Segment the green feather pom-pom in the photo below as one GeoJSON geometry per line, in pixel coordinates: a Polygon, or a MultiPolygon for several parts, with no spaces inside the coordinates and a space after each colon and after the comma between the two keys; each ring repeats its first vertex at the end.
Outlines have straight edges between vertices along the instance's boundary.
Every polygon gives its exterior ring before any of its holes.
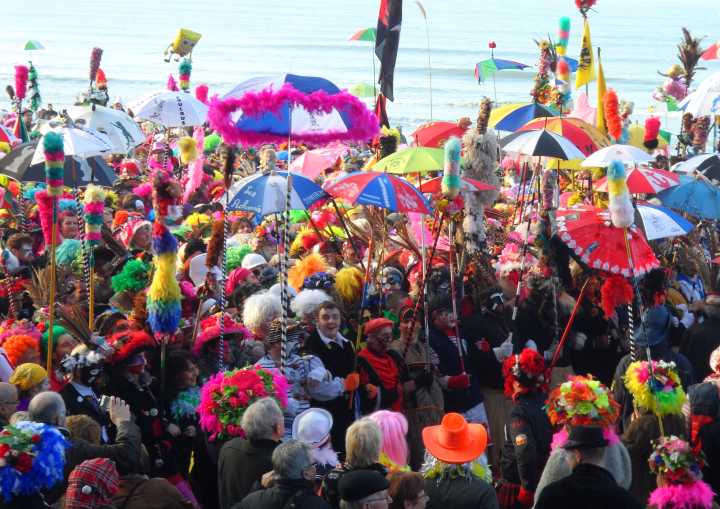
{"type": "Polygon", "coordinates": [[[120,273],[111,278],[111,285],[113,290],[117,293],[125,291],[137,292],[147,287],[150,283],[149,279],[150,265],[140,260],[132,259],[127,262],[120,273]]]}
{"type": "Polygon", "coordinates": [[[566,16],[560,18],[559,23],[560,30],[567,31],[569,31],[571,22],[570,18],[566,16]]]}
{"type": "Polygon", "coordinates": [[[222,139],[218,133],[213,133],[205,137],[204,142],[204,153],[210,153],[214,152],[217,147],[219,146],[222,141],[222,139]]]}
{"type": "Polygon", "coordinates": [[[51,153],[63,152],[64,148],[64,143],[62,135],[54,132],[49,132],[44,136],[43,146],[44,152],[51,153]]]}
{"type": "Polygon", "coordinates": [[[227,249],[226,258],[226,271],[229,272],[240,266],[244,257],[251,252],[252,252],[252,248],[248,245],[244,245],[236,247],[231,247],[227,249]]]}
{"type": "Polygon", "coordinates": [[[191,73],[192,69],[192,64],[190,60],[186,58],[181,61],[179,65],[178,70],[179,75],[188,75],[191,73]]]}

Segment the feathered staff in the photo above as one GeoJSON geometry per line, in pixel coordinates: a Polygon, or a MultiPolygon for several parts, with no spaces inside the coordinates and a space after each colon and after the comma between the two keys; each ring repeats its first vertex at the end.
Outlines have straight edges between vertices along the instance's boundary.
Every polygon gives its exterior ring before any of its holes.
{"type": "Polygon", "coordinates": [[[92,329],[94,321],[94,313],[95,295],[94,288],[95,284],[94,277],[94,247],[98,245],[102,239],[103,211],[104,213],[105,192],[101,187],[90,184],[85,191],[84,198],[85,245],[88,253],[87,260],[89,306],[88,307],[88,326],[92,329]]]}
{"type": "Polygon", "coordinates": [[[56,281],[56,250],[58,197],[62,194],[64,165],[64,143],[61,135],[52,131],[45,134],[43,145],[45,156],[45,167],[46,187],[45,194],[52,200],[51,207],[52,211],[51,216],[50,262],[51,272],[50,282],[48,338],[47,347],[47,372],[52,373],[53,332],[55,315],[56,281]]]}
{"type": "Polygon", "coordinates": [[[460,166],[460,160],[461,144],[459,138],[455,137],[450,137],[445,144],[445,160],[444,171],[441,183],[441,187],[442,193],[446,199],[451,200],[455,199],[458,195],[461,187],[460,166]]]}
{"type": "Polygon", "coordinates": [[[30,104],[30,109],[35,112],[40,108],[41,102],[41,97],[39,89],[38,80],[38,75],[37,71],[31,62],[29,62],[28,75],[29,84],[29,89],[28,96],[30,104]]]}
{"type": "Polygon", "coordinates": [[[209,103],[208,99],[209,87],[205,84],[200,84],[195,89],[195,96],[198,100],[204,104],[208,105],[209,103]]]}
{"type": "Polygon", "coordinates": [[[100,47],[94,47],[91,51],[89,73],[89,90],[92,91],[92,84],[96,81],[97,73],[100,67],[103,51],[100,47]]]}
{"type": "Polygon", "coordinates": [[[608,208],[610,212],[611,221],[613,225],[618,228],[628,228],[633,224],[634,218],[634,211],[629,191],[626,180],[626,172],[625,167],[621,161],[612,161],[608,167],[607,172],[607,180],[609,199],[609,203],[608,208]]]}
{"type": "Polygon", "coordinates": [[[176,81],[173,75],[169,73],[167,83],[167,88],[169,91],[173,91],[175,92],[179,91],[176,81]]]}
{"type": "Polygon", "coordinates": [[[555,72],[556,76],[556,87],[557,91],[556,104],[562,112],[563,108],[567,106],[570,100],[571,95],[570,84],[570,68],[564,57],[566,56],[570,29],[570,17],[561,17],[559,23],[558,40],[556,44],[556,49],[557,59],[555,72]]]}
{"type": "Polygon", "coordinates": [[[192,64],[189,58],[184,58],[180,63],[178,68],[179,80],[179,88],[184,92],[189,92],[190,84],[190,77],[192,69],[192,64]]]}
{"type": "Polygon", "coordinates": [[[649,150],[653,150],[658,147],[659,142],[658,138],[661,122],[659,118],[654,116],[650,116],[645,121],[645,125],[644,138],[643,145],[649,150]]]}
{"type": "Polygon", "coordinates": [[[13,132],[16,138],[17,138],[24,142],[29,141],[27,130],[27,126],[24,125],[22,113],[22,101],[25,99],[27,91],[27,84],[29,75],[29,71],[27,67],[22,65],[17,65],[15,68],[15,85],[14,96],[17,114],[13,132]]]}
{"type": "Polygon", "coordinates": [[[98,90],[101,91],[107,92],[107,78],[105,73],[102,69],[98,69],[96,75],[95,83],[98,90]]]}
{"type": "Polygon", "coordinates": [[[604,110],[608,134],[616,141],[619,140],[622,135],[622,120],[619,114],[619,104],[618,97],[614,89],[610,89],[606,91],[604,99],[604,110]]]}

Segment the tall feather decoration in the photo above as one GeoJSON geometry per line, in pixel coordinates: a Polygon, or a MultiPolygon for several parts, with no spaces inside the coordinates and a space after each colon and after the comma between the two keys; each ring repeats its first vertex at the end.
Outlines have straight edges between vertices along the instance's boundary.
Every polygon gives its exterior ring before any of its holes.
{"type": "Polygon", "coordinates": [[[30,61],[29,66],[29,72],[28,76],[29,84],[29,90],[28,95],[30,103],[30,109],[34,112],[40,108],[41,104],[41,97],[39,89],[38,78],[38,74],[36,69],[30,61]]]}
{"type": "Polygon", "coordinates": [[[628,228],[633,224],[634,218],[634,211],[629,191],[626,180],[627,179],[625,167],[621,161],[611,161],[607,171],[607,180],[609,199],[609,203],[608,207],[610,214],[612,225],[618,228],[628,228]]]}
{"type": "Polygon", "coordinates": [[[196,160],[198,154],[196,145],[196,141],[190,136],[184,136],[179,139],[177,143],[178,148],[180,155],[180,159],[182,164],[187,165],[196,160]]]}
{"type": "Polygon", "coordinates": [[[99,245],[102,239],[102,235],[101,231],[103,223],[103,217],[105,196],[105,192],[101,187],[91,184],[87,188],[85,192],[83,201],[84,205],[85,227],[85,239],[89,246],[95,246],[99,245]]]}
{"type": "MultiPolygon", "coordinates": [[[[53,215],[53,201],[55,198],[49,195],[46,188],[35,193],[35,199],[37,203],[39,219],[45,245],[50,246],[52,242],[51,237],[52,233],[53,215]]],[[[56,245],[60,243],[60,239],[56,237],[56,245]]]]}
{"type": "Polygon", "coordinates": [[[169,73],[167,83],[167,89],[170,91],[175,91],[175,92],[179,91],[177,84],[173,75],[169,73]]]}
{"type": "Polygon", "coordinates": [[[185,92],[188,92],[190,87],[190,77],[192,69],[192,64],[189,58],[184,58],[180,63],[178,68],[179,80],[179,89],[185,92]]]}
{"type": "Polygon", "coordinates": [[[461,185],[460,174],[460,160],[461,144],[459,138],[455,137],[450,137],[445,144],[445,163],[441,186],[442,193],[444,197],[450,200],[456,198],[459,193],[461,185]]]}
{"type": "Polygon", "coordinates": [[[476,122],[476,129],[478,134],[482,135],[486,133],[489,121],[489,119],[492,107],[492,101],[488,97],[484,97],[481,101],[479,109],[478,116],[476,122]]]}
{"type": "Polygon", "coordinates": [[[195,96],[198,100],[204,104],[208,105],[208,99],[209,87],[205,84],[200,84],[195,89],[195,96]]]}
{"type": "Polygon", "coordinates": [[[687,28],[682,27],[683,38],[682,42],[678,45],[678,57],[684,68],[685,85],[689,89],[692,81],[697,70],[704,69],[697,65],[704,50],[701,46],[702,38],[694,38],[687,28]]]}
{"type": "Polygon", "coordinates": [[[604,109],[608,133],[616,141],[622,136],[622,120],[619,114],[619,103],[617,94],[614,89],[608,89],[605,94],[604,99],[604,109]]]}
{"type": "MultiPolygon", "coordinates": [[[[202,184],[204,173],[203,169],[204,163],[204,155],[201,151],[196,159],[189,164],[188,171],[188,178],[183,195],[183,203],[187,203],[192,195],[202,184]]],[[[200,126],[196,126],[194,130],[193,136],[195,140],[196,147],[204,147],[204,129],[200,126]]]]}
{"type": "Polygon", "coordinates": [[[645,125],[644,140],[643,144],[647,149],[652,150],[658,147],[659,142],[658,138],[661,122],[659,117],[651,116],[645,120],[645,125]]]}
{"type": "Polygon", "coordinates": [[[29,71],[27,67],[23,65],[15,65],[15,96],[17,100],[22,101],[26,96],[29,71]]]}
{"type": "Polygon", "coordinates": [[[100,47],[94,47],[91,52],[90,60],[89,77],[90,82],[95,82],[97,73],[100,67],[103,51],[100,47]]]}
{"type": "Polygon", "coordinates": [[[64,144],[62,135],[51,131],[44,136],[43,146],[45,157],[45,175],[47,187],[47,194],[51,197],[58,197],[62,195],[64,178],[64,162],[65,158],[64,151],[64,144]]]}

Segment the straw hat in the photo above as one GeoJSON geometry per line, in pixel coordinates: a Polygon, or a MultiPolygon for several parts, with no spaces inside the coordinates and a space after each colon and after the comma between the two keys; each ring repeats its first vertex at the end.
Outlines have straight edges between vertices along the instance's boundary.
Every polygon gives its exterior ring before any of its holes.
{"type": "Polygon", "coordinates": [[[331,414],[327,410],[319,408],[309,408],[296,416],[293,422],[292,429],[292,438],[308,444],[312,447],[318,447],[324,444],[328,438],[333,424],[333,419],[331,414]]]}
{"type": "Polygon", "coordinates": [[[434,457],[443,462],[451,464],[461,464],[469,462],[477,458],[483,453],[487,445],[487,432],[482,424],[468,423],[462,415],[457,413],[449,413],[444,416],[440,425],[424,427],[422,434],[423,442],[426,448],[434,457]]]}

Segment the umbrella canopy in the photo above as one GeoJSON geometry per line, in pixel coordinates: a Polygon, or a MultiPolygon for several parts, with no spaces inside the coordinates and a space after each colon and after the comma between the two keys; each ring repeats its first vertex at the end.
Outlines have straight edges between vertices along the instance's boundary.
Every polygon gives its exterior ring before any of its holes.
{"type": "Polygon", "coordinates": [[[348,90],[351,94],[357,97],[364,98],[370,98],[375,97],[376,88],[371,85],[364,83],[361,83],[351,86],[348,90]]]}
{"type": "Polygon", "coordinates": [[[71,107],[68,113],[76,126],[92,129],[105,134],[110,140],[113,146],[113,152],[126,154],[145,141],[145,136],[137,123],[123,111],[92,104],[94,105],[77,106],[71,107]]]}
{"type": "Polygon", "coordinates": [[[673,211],[667,208],[644,202],[637,204],[636,209],[641,221],[647,240],[652,240],[680,236],[688,234],[694,227],[692,223],[673,211]]]}
{"type": "Polygon", "coordinates": [[[546,129],[539,130],[516,132],[506,137],[501,140],[501,146],[505,152],[517,153],[529,156],[537,156],[552,157],[563,160],[576,159],[584,157],[583,153],[568,139],[546,129]]]}
{"type": "MultiPolygon", "coordinates": [[[[461,185],[460,190],[467,192],[475,192],[492,190],[496,190],[495,187],[478,180],[464,177],[461,177],[461,185]]],[[[420,191],[424,193],[429,193],[434,194],[441,191],[441,184],[443,177],[437,177],[424,182],[420,186],[420,191]]]]}
{"type": "Polygon", "coordinates": [[[431,171],[438,171],[443,169],[444,165],[444,150],[435,148],[421,147],[408,147],[382,159],[373,166],[374,171],[396,174],[427,173],[431,171]]]}
{"type": "MultiPolygon", "coordinates": [[[[628,172],[627,179],[628,190],[632,194],[656,194],[661,191],[679,185],[680,181],[677,175],[669,171],[646,167],[635,167],[628,172]]],[[[608,192],[607,177],[603,177],[595,183],[595,190],[602,192],[608,192]]]]}
{"type": "Polygon", "coordinates": [[[43,44],[36,40],[29,40],[25,43],[24,48],[24,50],[30,51],[35,50],[40,50],[45,49],[43,45],[43,44]]]}
{"type": "Polygon", "coordinates": [[[368,172],[364,171],[349,174],[331,182],[325,190],[334,197],[341,198],[353,204],[372,205],[387,209],[392,212],[416,212],[426,214],[430,212],[429,206],[423,195],[407,181],[401,178],[386,173],[368,172]]]}
{"type": "MultiPolygon", "coordinates": [[[[117,178],[113,169],[99,156],[83,157],[66,155],[64,165],[64,185],[71,187],[80,187],[92,183],[109,187],[117,178]]],[[[37,150],[38,142],[18,145],[7,156],[0,160],[0,173],[22,182],[43,182],[45,178],[45,172],[44,161],[40,163],[31,163],[33,157],[37,150]]]]}
{"type": "MultiPolygon", "coordinates": [[[[66,156],[70,156],[87,157],[96,155],[113,153],[113,146],[108,136],[95,130],[91,129],[82,128],[75,126],[63,126],[52,131],[62,135],[64,144],[64,152],[66,156]]],[[[31,164],[40,164],[45,162],[45,155],[43,149],[44,134],[38,144],[34,155],[31,164]]]]}
{"type": "Polygon", "coordinates": [[[684,112],[693,114],[695,116],[714,115],[720,112],[720,72],[716,72],[703,80],[695,91],[691,93],[678,104],[678,108],[684,112]]]}
{"type": "Polygon", "coordinates": [[[411,135],[414,139],[417,146],[436,148],[441,148],[447,139],[453,136],[462,138],[467,129],[459,126],[453,122],[438,121],[424,124],[418,127],[411,135]]]}
{"type": "Polygon", "coordinates": [[[720,58],[720,42],[716,42],[708,47],[701,55],[700,59],[707,60],[714,60],[720,58]]]}
{"type": "Polygon", "coordinates": [[[368,41],[375,42],[376,38],[376,28],[363,28],[358,30],[351,36],[349,40],[354,41],[368,41]]]}
{"type": "Polygon", "coordinates": [[[299,173],[311,179],[316,179],[324,170],[333,166],[345,150],[345,147],[337,148],[329,148],[310,150],[305,152],[291,162],[290,170],[294,173],[299,173]]]}
{"type": "Polygon", "coordinates": [[[559,209],[557,221],[558,234],[562,241],[578,255],[582,261],[592,268],[629,277],[642,275],[661,265],[638,227],[633,226],[627,229],[616,228],[612,225],[608,210],[593,208],[583,208],[581,209],[559,209]],[[632,259],[632,271],[626,248],[626,234],[632,259]]]}
{"type": "Polygon", "coordinates": [[[497,71],[506,70],[522,70],[531,66],[526,64],[511,60],[494,58],[494,57],[477,63],[475,67],[475,78],[481,83],[486,79],[494,75],[497,71]]]}
{"type": "Polygon", "coordinates": [[[607,136],[594,126],[577,118],[559,117],[551,118],[539,118],[532,120],[517,130],[524,131],[543,129],[543,128],[558,134],[568,139],[586,156],[587,156],[601,148],[608,146],[611,143],[607,136]]]}
{"type": "Polygon", "coordinates": [[[672,171],[678,173],[687,173],[698,172],[710,179],[720,180],[720,155],[713,153],[707,154],[699,154],[685,161],[682,161],[672,166],[672,171]]]}
{"type": "Polygon", "coordinates": [[[625,163],[638,163],[647,162],[653,160],[652,156],[645,151],[629,145],[615,144],[601,149],[595,152],[585,159],[580,165],[584,167],[607,167],[611,162],[616,160],[625,163]]]}
{"type": "Polygon", "coordinates": [[[5,142],[11,145],[15,144],[19,139],[13,134],[12,130],[0,124],[0,142],[5,142]]]}
{"type": "Polygon", "coordinates": [[[368,141],[378,132],[378,120],[361,100],[346,91],[342,91],[334,84],[325,78],[284,74],[277,76],[252,78],[234,87],[223,99],[211,102],[210,125],[229,143],[239,143],[245,145],[256,145],[285,142],[290,138],[297,142],[324,144],[334,141],[368,141]]]}
{"type": "MultiPolygon", "coordinates": [[[[252,175],[232,185],[228,192],[230,198],[227,210],[234,211],[245,211],[252,212],[260,216],[279,213],[284,213],[286,203],[287,181],[287,172],[273,172],[269,173],[252,175]]],[[[327,193],[318,185],[306,177],[293,173],[291,180],[291,196],[290,209],[296,209],[305,210],[319,200],[328,197],[327,193]]]]}
{"type": "Polygon", "coordinates": [[[714,220],[720,219],[720,189],[716,186],[712,185],[707,179],[701,176],[696,177],[686,176],[680,176],[680,185],[661,192],[657,195],[663,205],[689,214],[703,219],[714,220]]]}
{"type": "Polygon", "coordinates": [[[189,93],[164,90],[149,95],[132,103],[128,107],[134,114],[136,118],[153,122],[168,128],[197,126],[202,125],[206,122],[208,114],[208,107],[189,93]]]}
{"type": "Polygon", "coordinates": [[[515,103],[508,104],[492,110],[489,120],[489,126],[501,131],[515,131],[532,120],[539,117],[553,117],[559,115],[556,111],[544,105],[536,103],[515,103]]]}

